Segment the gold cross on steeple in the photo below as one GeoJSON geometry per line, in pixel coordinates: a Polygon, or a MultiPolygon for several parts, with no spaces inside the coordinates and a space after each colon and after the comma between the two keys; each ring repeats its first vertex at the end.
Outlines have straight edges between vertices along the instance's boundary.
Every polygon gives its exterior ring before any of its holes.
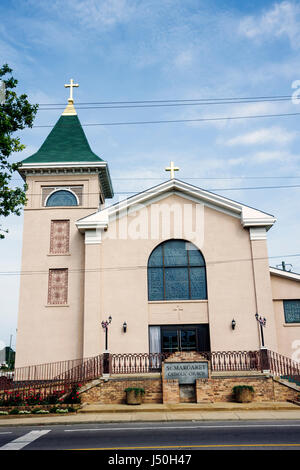
{"type": "Polygon", "coordinates": [[[175,177],[175,171],[179,171],[179,167],[175,167],[173,161],[170,162],[170,167],[166,167],[165,170],[166,171],[170,171],[170,179],[174,179],[175,177]]]}
{"type": "Polygon", "coordinates": [[[67,89],[69,86],[70,90],[70,96],[68,100],[69,103],[73,103],[73,87],[79,87],[79,84],[74,84],[74,80],[72,79],[70,79],[70,84],[66,84],[64,85],[67,89]]]}

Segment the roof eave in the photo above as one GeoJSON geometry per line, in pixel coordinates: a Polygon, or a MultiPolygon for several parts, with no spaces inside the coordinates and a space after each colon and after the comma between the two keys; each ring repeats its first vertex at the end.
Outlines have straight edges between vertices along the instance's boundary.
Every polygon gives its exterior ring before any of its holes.
{"type": "Polygon", "coordinates": [[[107,162],[103,161],[97,162],[60,162],[28,163],[22,163],[18,169],[17,169],[22,178],[25,180],[27,175],[48,173],[63,171],[67,170],[71,172],[77,171],[81,173],[88,172],[92,170],[99,170],[99,176],[101,184],[103,188],[104,194],[106,198],[113,198],[114,194],[110,175],[107,162]]]}
{"type": "Polygon", "coordinates": [[[287,278],[293,280],[300,281],[300,274],[282,270],[283,269],[273,268],[275,267],[270,267],[270,274],[272,274],[281,277],[287,278]]]}
{"type": "MultiPolygon", "coordinates": [[[[130,197],[111,206],[105,209],[109,214],[110,217],[116,216],[133,206],[140,204],[142,205],[163,194],[172,192],[175,194],[180,191],[195,201],[199,200],[203,202],[227,211],[236,217],[239,217],[244,228],[257,227],[265,227],[268,231],[276,221],[274,217],[258,210],[254,209],[205,190],[192,186],[187,183],[175,179],[171,179],[154,187],[130,197]]],[[[91,218],[92,216],[87,216],[87,218],[91,218]]],[[[98,214],[102,212],[99,210],[98,214]]]]}

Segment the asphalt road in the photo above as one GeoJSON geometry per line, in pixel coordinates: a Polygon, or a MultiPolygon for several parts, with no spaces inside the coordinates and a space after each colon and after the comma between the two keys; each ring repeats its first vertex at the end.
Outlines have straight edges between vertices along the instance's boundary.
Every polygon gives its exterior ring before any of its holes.
{"type": "MultiPolygon", "coordinates": [[[[284,449],[293,450],[300,450],[300,421],[250,421],[195,422],[133,423],[106,423],[71,425],[0,427],[0,450],[77,450],[81,449],[96,450],[107,450],[116,456],[116,451],[131,451],[133,456],[135,451],[150,450],[155,455],[161,455],[162,450],[170,450],[184,454],[189,450],[280,450],[284,449]]],[[[148,462],[149,468],[152,462],[148,462]]]]}

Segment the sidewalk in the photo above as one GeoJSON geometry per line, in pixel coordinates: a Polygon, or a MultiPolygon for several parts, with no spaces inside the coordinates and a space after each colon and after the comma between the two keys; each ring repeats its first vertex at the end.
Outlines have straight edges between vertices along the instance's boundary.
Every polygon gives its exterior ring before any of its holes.
{"type": "Polygon", "coordinates": [[[157,421],[161,422],[176,421],[216,421],[229,420],[233,421],[246,420],[300,420],[300,407],[291,403],[274,402],[272,403],[250,403],[246,404],[230,403],[196,404],[192,403],[183,404],[144,404],[135,406],[133,405],[111,405],[89,404],[83,405],[81,409],[76,413],[70,414],[66,416],[52,414],[47,416],[43,415],[27,416],[6,416],[0,417],[0,426],[39,425],[68,424],[134,422],[146,422],[157,421]]]}

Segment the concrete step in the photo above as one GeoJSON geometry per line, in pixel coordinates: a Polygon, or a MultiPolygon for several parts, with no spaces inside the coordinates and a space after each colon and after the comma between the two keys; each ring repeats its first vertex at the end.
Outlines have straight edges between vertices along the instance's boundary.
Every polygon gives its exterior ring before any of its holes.
{"type": "Polygon", "coordinates": [[[262,402],[240,403],[229,403],[217,402],[215,403],[190,403],[168,404],[144,404],[138,405],[116,404],[86,403],[81,406],[77,413],[118,413],[147,412],[151,413],[158,412],[210,411],[232,411],[255,410],[292,410],[299,409],[298,405],[288,402],[262,402]]]}

